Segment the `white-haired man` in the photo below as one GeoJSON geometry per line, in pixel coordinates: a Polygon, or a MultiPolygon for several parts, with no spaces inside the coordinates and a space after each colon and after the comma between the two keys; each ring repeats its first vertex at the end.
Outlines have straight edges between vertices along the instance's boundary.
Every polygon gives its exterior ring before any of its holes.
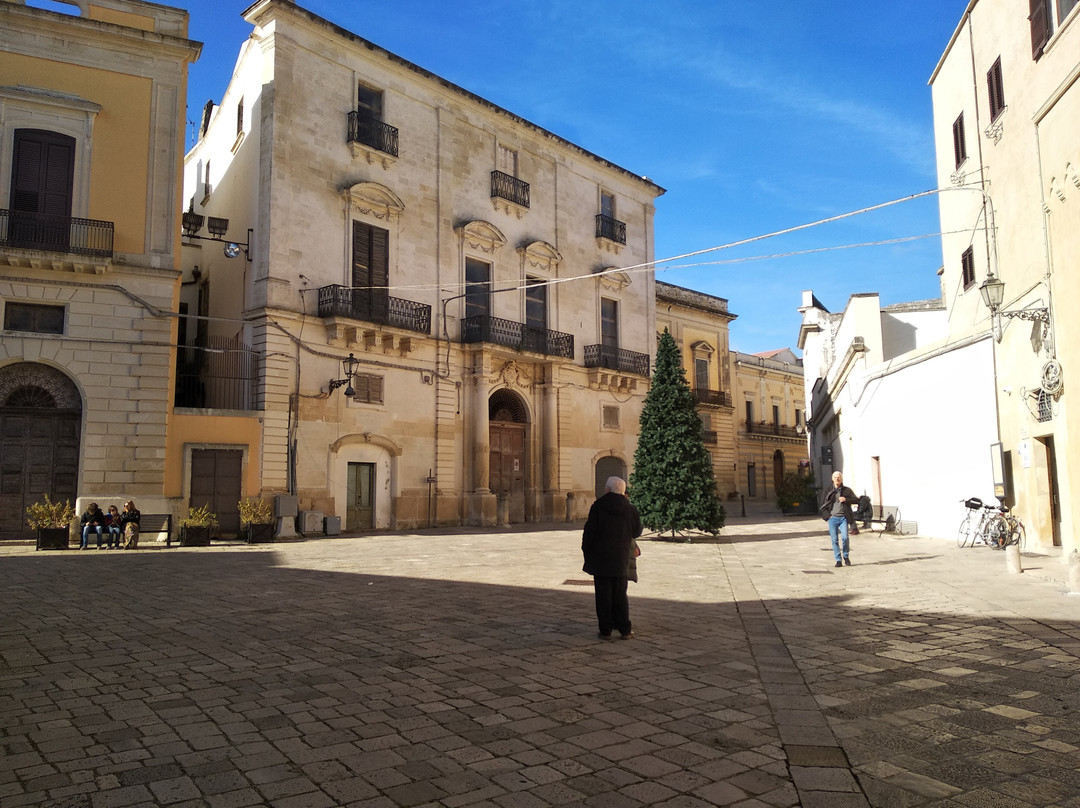
{"type": "Polygon", "coordinates": [[[833,486],[827,492],[821,509],[827,520],[835,562],[835,567],[850,566],[849,551],[849,521],[853,521],[852,506],[858,503],[858,499],[852,489],[843,485],[843,474],[836,470],[832,475],[833,486]]]}
{"type": "Polygon", "coordinates": [[[613,476],[606,481],[606,493],[595,501],[591,508],[583,532],[582,549],[584,556],[584,571],[594,577],[595,604],[600,637],[604,640],[611,640],[613,631],[617,629],[623,640],[633,637],[627,592],[634,541],[642,532],[639,514],[626,495],[626,483],[621,477],[613,476]]]}

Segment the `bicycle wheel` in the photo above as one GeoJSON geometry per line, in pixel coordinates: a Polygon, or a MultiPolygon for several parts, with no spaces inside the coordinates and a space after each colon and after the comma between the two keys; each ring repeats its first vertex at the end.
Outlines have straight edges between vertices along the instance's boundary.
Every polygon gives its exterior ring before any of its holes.
{"type": "Polygon", "coordinates": [[[1003,549],[1006,545],[1010,532],[1010,526],[1004,517],[999,514],[991,518],[987,524],[985,534],[987,543],[995,549],[1003,549]]]}
{"type": "Polygon", "coordinates": [[[972,529],[970,517],[966,517],[960,524],[957,535],[957,543],[958,547],[962,548],[973,542],[971,533],[972,529]]]}
{"type": "Polygon", "coordinates": [[[1013,539],[1012,543],[1018,544],[1021,551],[1026,550],[1026,531],[1023,524],[1018,520],[1014,520],[1012,537],[1013,539]]]}

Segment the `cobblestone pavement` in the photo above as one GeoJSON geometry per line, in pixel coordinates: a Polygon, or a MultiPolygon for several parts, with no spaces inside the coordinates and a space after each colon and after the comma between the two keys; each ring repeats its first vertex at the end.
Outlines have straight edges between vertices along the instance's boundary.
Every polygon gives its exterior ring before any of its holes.
{"type": "Polygon", "coordinates": [[[0,806],[38,805],[68,808],[128,806],[415,806],[529,808],[570,805],[616,808],[935,806],[1013,808],[1080,805],[1080,598],[1067,595],[1062,559],[1026,554],[1024,574],[1008,574],[1003,553],[938,539],[863,534],[853,538],[852,567],[835,569],[820,519],[733,518],[719,539],[683,544],[646,540],[630,602],[636,638],[612,643],[597,640],[589,578],[580,571],[579,530],[396,534],[270,545],[111,551],[36,552],[28,546],[0,546],[0,806]]]}

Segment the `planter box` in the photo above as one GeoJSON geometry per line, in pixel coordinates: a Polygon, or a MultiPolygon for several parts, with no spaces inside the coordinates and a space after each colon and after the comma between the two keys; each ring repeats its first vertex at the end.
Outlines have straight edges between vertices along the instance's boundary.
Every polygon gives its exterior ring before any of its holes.
{"type": "Polygon", "coordinates": [[[210,537],[210,527],[205,527],[181,526],[180,533],[180,546],[209,546],[211,542],[210,537]]]}
{"type": "Polygon", "coordinates": [[[782,509],[782,512],[787,515],[814,515],[818,513],[818,507],[816,501],[810,498],[798,502],[794,502],[789,506],[782,509]]]}
{"type": "Polygon", "coordinates": [[[36,550],[64,550],[69,548],[70,529],[66,527],[61,528],[38,528],[37,535],[36,550]]]}
{"type": "Polygon", "coordinates": [[[247,543],[272,543],[274,540],[274,524],[270,523],[266,524],[251,524],[247,525],[244,536],[247,543]]]}

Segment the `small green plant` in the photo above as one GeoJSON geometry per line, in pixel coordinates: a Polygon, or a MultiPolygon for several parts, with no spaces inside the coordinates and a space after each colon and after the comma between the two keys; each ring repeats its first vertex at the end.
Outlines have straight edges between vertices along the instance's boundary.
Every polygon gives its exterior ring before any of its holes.
{"type": "Polygon", "coordinates": [[[238,506],[241,524],[245,526],[253,524],[271,524],[273,520],[272,508],[270,502],[262,499],[247,498],[239,501],[238,506]]]}
{"type": "Polygon", "coordinates": [[[817,497],[817,491],[814,484],[813,474],[800,474],[796,472],[788,472],[784,477],[777,489],[777,505],[781,510],[785,510],[798,507],[806,507],[806,503],[810,503],[816,507],[817,497]]]}
{"type": "Polygon", "coordinates": [[[52,502],[48,494],[44,494],[44,502],[36,502],[26,508],[27,520],[31,528],[37,529],[60,528],[68,528],[77,515],[69,500],[62,503],[58,502],[52,502]]]}
{"type": "Polygon", "coordinates": [[[216,514],[210,512],[207,505],[197,508],[189,507],[188,516],[180,519],[179,524],[183,527],[200,527],[213,528],[218,526],[216,514]]]}

